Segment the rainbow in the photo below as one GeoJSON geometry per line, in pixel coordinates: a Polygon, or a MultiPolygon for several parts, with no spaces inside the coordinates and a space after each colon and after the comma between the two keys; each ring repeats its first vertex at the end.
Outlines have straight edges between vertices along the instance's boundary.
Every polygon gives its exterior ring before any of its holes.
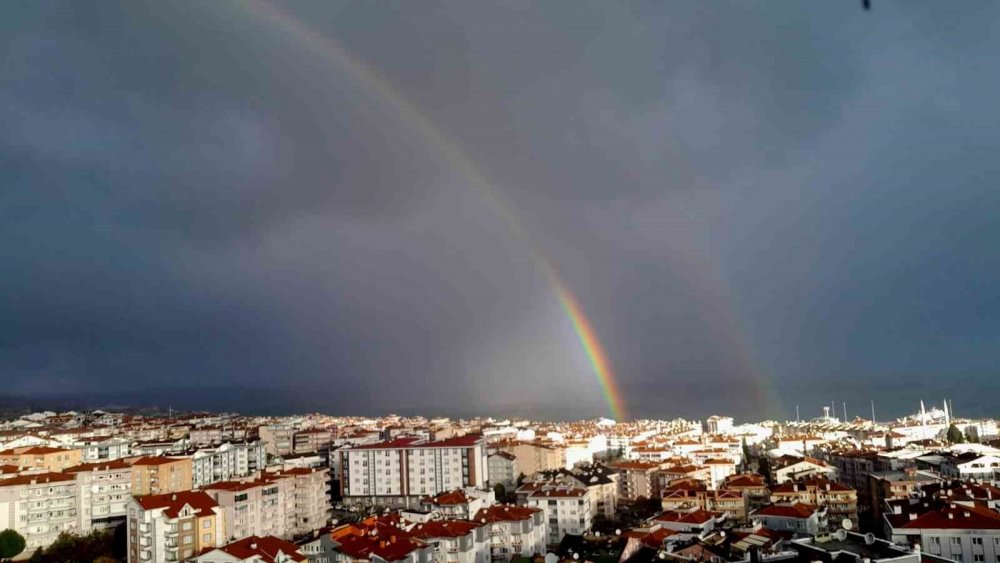
{"type": "Polygon", "coordinates": [[[496,193],[486,175],[475,162],[430,119],[413,104],[397,93],[390,83],[332,38],[314,29],[270,3],[259,0],[249,0],[231,5],[247,8],[252,15],[264,16],[347,74],[366,91],[375,93],[410,125],[436,147],[445,158],[467,178],[470,183],[505,221],[512,232],[527,245],[536,264],[545,273],[547,281],[566,313],[600,383],[611,417],[619,421],[625,421],[626,413],[611,364],[593,326],[576,297],[562,280],[553,264],[530,236],[512,207],[496,193]]]}

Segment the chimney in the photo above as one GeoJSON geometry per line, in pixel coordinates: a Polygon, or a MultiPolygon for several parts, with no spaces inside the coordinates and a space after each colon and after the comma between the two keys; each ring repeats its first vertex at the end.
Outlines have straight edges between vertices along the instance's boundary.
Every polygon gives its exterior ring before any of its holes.
{"type": "Polygon", "coordinates": [[[177,496],[176,494],[172,494],[171,497],[171,501],[175,501],[177,500],[177,496]]]}
{"type": "Polygon", "coordinates": [[[950,511],[947,515],[948,519],[950,520],[954,519],[954,514],[951,512],[950,511]]]}
{"type": "Polygon", "coordinates": [[[909,520],[914,520],[917,518],[917,514],[915,513],[909,513],[909,520]]]}
{"type": "Polygon", "coordinates": [[[255,542],[251,542],[249,546],[251,550],[256,550],[258,546],[258,544],[254,541],[255,542]]]}

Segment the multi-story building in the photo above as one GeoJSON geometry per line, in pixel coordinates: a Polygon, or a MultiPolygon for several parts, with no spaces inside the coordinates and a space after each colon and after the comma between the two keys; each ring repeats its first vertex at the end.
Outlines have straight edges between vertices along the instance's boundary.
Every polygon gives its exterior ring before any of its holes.
{"type": "Polygon", "coordinates": [[[65,473],[75,476],[77,487],[77,499],[78,529],[79,533],[86,534],[94,530],[114,527],[125,521],[127,504],[131,497],[132,479],[131,475],[132,467],[123,460],[116,460],[81,464],[67,469],[65,473]]]}
{"type": "Polygon", "coordinates": [[[294,425],[285,423],[278,423],[260,426],[258,430],[259,437],[265,448],[265,452],[269,455],[288,455],[294,453],[294,435],[296,430],[294,425]]]}
{"type": "Polygon", "coordinates": [[[332,442],[332,433],[328,429],[311,428],[293,433],[293,453],[298,454],[329,450],[332,442]]]}
{"type": "MultiPolygon", "coordinates": [[[[912,467],[902,471],[892,471],[873,473],[869,474],[868,493],[866,499],[869,504],[866,508],[872,511],[877,522],[881,522],[886,501],[908,498],[926,485],[937,483],[942,481],[941,477],[934,473],[918,470],[912,467]]],[[[859,505],[861,500],[859,496],[859,505]]]]}
{"type": "Polygon", "coordinates": [[[82,463],[91,463],[115,460],[125,458],[131,456],[131,443],[127,440],[120,438],[109,436],[90,436],[92,437],[82,438],[71,443],[71,447],[82,451],[82,463]]]}
{"type": "Polygon", "coordinates": [[[655,474],[661,467],[661,463],[649,461],[622,461],[609,466],[618,473],[619,497],[624,500],[635,500],[639,498],[660,498],[660,487],[655,474]]]}
{"type": "Polygon", "coordinates": [[[818,535],[828,530],[828,520],[826,507],[797,503],[789,504],[775,504],[766,506],[751,514],[751,518],[758,520],[766,527],[775,531],[809,535],[818,535]]]}
{"type": "Polygon", "coordinates": [[[723,434],[731,431],[734,425],[734,420],[732,417],[726,416],[713,415],[708,418],[706,422],[706,429],[709,434],[723,434]]]}
{"type": "Polygon", "coordinates": [[[294,486],[282,486],[284,480],[260,479],[249,479],[242,481],[228,481],[211,484],[205,487],[205,492],[211,496],[218,505],[226,525],[227,539],[236,539],[251,536],[274,536],[282,538],[291,538],[287,526],[295,517],[287,512],[294,509],[294,500],[286,497],[294,495],[294,486]]]}
{"type": "Polygon", "coordinates": [[[857,493],[853,488],[821,478],[814,478],[798,482],[787,482],[775,487],[771,491],[771,502],[785,504],[798,503],[823,506],[828,509],[828,516],[834,521],[838,523],[845,519],[849,519],[856,526],[858,522],[857,493]]]}
{"type": "Polygon", "coordinates": [[[945,477],[964,480],[977,479],[989,481],[995,480],[1000,473],[1000,457],[992,455],[985,455],[972,452],[946,455],[940,467],[941,474],[945,477]]]}
{"type": "Polygon", "coordinates": [[[512,454],[516,457],[519,474],[530,475],[541,471],[565,468],[567,464],[565,449],[556,445],[533,442],[517,442],[503,442],[496,444],[496,449],[512,454]]]}
{"type": "Polygon", "coordinates": [[[498,451],[488,455],[488,479],[490,485],[502,485],[506,488],[512,488],[516,483],[519,473],[517,458],[514,454],[506,451],[498,451]]]}
{"type": "Polygon", "coordinates": [[[426,510],[442,517],[450,519],[468,520],[481,509],[495,503],[493,491],[487,492],[471,488],[467,489],[445,492],[431,497],[427,497],[421,500],[421,507],[426,510]]]}
{"type": "Polygon", "coordinates": [[[688,482],[676,483],[664,491],[661,501],[661,505],[664,510],[673,510],[677,511],[697,508],[707,511],[723,513],[729,519],[736,522],[742,522],[746,520],[747,514],[747,504],[742,492],[734,490],[711,490],[702,482],[688,482]]]}
{"type": "Polygon", "coordinates": [[[536,491],[528,496],[527,503],[529,507],[543,511],[548,531],[548,544],[558,544],[565,534],[579,535],[591,528],[593,521],[591,500],[587,488],[567,486],[550,486],[536,491]]]}
{"type": "Polygon", "coordinates": [[[581,465],[569,473],[577,485],[585,487],[589,490],[593,506],[593,514],[595,518],[599,516],[609,521],[614,519],[618,501],[619,489],[618,474],[602,464],[581,465]]]}
{"type": "Polygon", "coordinates": [[[697,534],[703,536],[715,529],[717,523],[722,519],[721,515],[698,508],[692,508],[685,510],[667,510],[652,518],[649,523],[677,532],[697,534]]]}
{"type": "Polygon", "coordinates": [[[192,557],[203,550],[220,545],[226,536],[224,519],[216,502],[206,492],[196,491],[181,492],[135,497],[128,503],[127,514],[128,563],[181,561],[192,557]]]}
{"type": "Polygon", "coordinates": [[[272,472],[264,472],[261,478],[274,481],[285,481],[286,507],[290,506],[290,516],[287,533],[294,537],[325,526],[328,522],[331,509],[330,496],[328,489],[329,471],[325,468],[294,468],[272,472]],[[287,502],[287,495],[291,495],[291,503],[287,502]]]}
{"type": "Polygon", "coordinates": [[[781,484],[791,481],[817,477],[832,479],[836,477],[836,468],[820,460],[810,457],[799,458],[791,455],[786,455],[774,460],[772,474],[774,484],[781,484]]]}
{"type": "Polygon", "coordinates": [[[490,563],[491,559],[489,528],[485,523],[459,520],[433,520],[428,522],[414,523],[406,528],[410,535],[433,546],[435,553],[435,561],[451,563],[490,563]]]}
{"type": "Polygon", "coordinates": [[[722,487],[727,490],[739,491],[745,499],[748,513],[764,506],[770,502],[770,492],[764,479],[761,475],[750,473],[733,475],[724,480],[722,487]]]}
{"type": "Polygon", "coordinates": [[[132,487],[131,491],[134,496],[164,494],[191,490],[193,486],[192,471],[192,459],[187,457],[177,458],[159,456],[138,458],[132,462],[132,487]]]}
{"type": "Polygon", "coordinates": [[[430,441],[411,438],[401,438],[388,442],[339,449],[341,474],[340,479],[341,493],[345,503],[393,506],[408,506],[427,496],[450,490],[468,487],[485,488],[487,481],[487,466],[483,438],[478,435],[468,435],[437,441],[430,441]]]}
{"type": "Polygon", "coordinates": [[[895,543],[914,545],[919,544],[923,550],[933,555],[943,557],[959,563],[993,563],[1000,560],[1000,514],[984,507],[964,505],[942,499],[890,501],[891,511],[884,514],[883,520],[887,537],[895,543]]]}
{"type": "Polygon", "coordinates": [[[82,457],[82,451],[78,449],[73,449],[44,446],[26,446],[0,451],[0,465],[15,465],[24,470],[42,470],[52,472],[56,472],[81,463],[82,457]]]}
{"type": "Polygon", "coordinates": [[[26,542],[25,555],[29,555],[38,549],[49,546],[61,532],[68,531],[75,531],[78,525],[77,506],[77,485],[72,474],[46,472],[20,475],[0,480],[0,530],[13,529],[24,537],[26,542]]]}
{"type": "Polygon", "coordinates": [[[529,557],[535,554],[545,553],[547,541],[549,537],[544,511],[536,508],[508,505],[495,505],[480,510],[474,517],[474,521],[486,524],[489,528],[491,561],[510,561],[512,557],[519,556],[529,557]]]}
{"type": "Polygon", "coordinates": [[[193,488],[200,488],[215,482],[224,481],[248,476],[264,469],[266,455],[262,445],[259,441],[252,440],[237,442],[228,442],[215,446],[199,448],[191,454],[193,488]]]}
{"type": "Polygon", "coordinates": [[[868,475],[876,470],[878,463],[878,452],[866,450],[848,450],[834,453],[829,456],[837,471],[837,480],[857,490],[863,490],[868,482],[868,475]]]}

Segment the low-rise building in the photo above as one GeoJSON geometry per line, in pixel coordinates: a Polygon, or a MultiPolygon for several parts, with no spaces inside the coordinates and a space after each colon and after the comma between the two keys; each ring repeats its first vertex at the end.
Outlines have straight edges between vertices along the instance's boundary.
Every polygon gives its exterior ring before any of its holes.
{"type": "Polygon", "coordinates": [[[547,521],[541,509],[503,504],[491,506],[480,510],[474,517],[474,521],[486,524],[489,528],[491,559],[507,561],[516,556],[530,557],[537,554],[545,554],[546,544],[549,537],[547,521]]]}
{"type": "Polygon", "coordinates": [[[857,494],[854,489],[845,485],[822,478],[813,478],[798,482],[787,482],[771,489],[771,502],[778,504],[784,504],[799,503],[807,505],[820,505],[828,508],[828,514],[830,518],[839,523],[844,519],[849,519],[856,526],[858,522],[857,494]]]}
{"type": "Polygon", "coordinates": [[[827,508],[821,506],[798,503],[788,503],[786,504],[776,504],[765,506],[751,514],[751,518],[758,520],[767,528],[782,532],[791,532],[797,534],[818,535],[828,530],[827,508]]]}

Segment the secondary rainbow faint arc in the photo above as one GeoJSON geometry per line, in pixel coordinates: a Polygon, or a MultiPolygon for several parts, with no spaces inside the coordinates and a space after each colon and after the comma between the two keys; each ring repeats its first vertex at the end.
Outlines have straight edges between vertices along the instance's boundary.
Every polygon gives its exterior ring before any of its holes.
{"type": "Polygon", "coordinates": [[[246,0],[232,5],[243,7],[251,6],[251,14],[264,14],[281,25],[294,36],[342,69],[366,90],[378,94],[383,101],[393,107],[405,121],[432,142],[453,165],[457,166],[462,173],[504,219],[512,231],[527,245],[534,260],[542,270],[571,323],[600,382],[605,401],[613,418],[622,422],[626,417],[626,412],[611,364],[593,326],[576,297],[562,280],[552,262],[533,241],[510,205],[496,194],[486,176],[469,156],[414,105],[397,93],[388,82],[333,39],[317,31],[269,3],[259,0],[246,0]]]}

